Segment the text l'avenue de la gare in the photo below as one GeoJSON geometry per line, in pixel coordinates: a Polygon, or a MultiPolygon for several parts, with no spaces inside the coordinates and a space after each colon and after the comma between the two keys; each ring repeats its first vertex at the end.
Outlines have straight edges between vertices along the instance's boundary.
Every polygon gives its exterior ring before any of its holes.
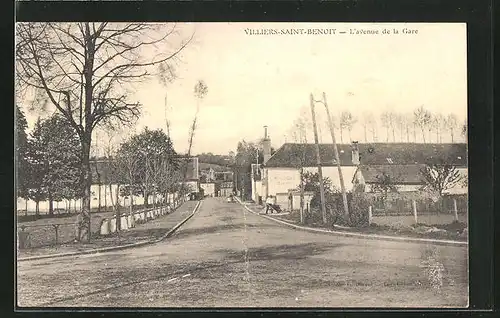
{"type": "Polygon", "coordinates": [[[388,35],[392,34],[411,35],[417,35],[419,30],[405,27],[401,28],[348,28],[344,29],[332,28],[286,28],[282,29],[276,28],[245,28],[244,31],[246,35],[345,35],[388,35]]]}

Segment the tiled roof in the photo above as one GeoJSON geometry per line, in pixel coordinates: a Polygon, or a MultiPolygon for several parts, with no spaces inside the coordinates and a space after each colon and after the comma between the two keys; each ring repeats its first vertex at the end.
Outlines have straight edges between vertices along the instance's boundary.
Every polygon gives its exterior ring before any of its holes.
{"type": "MultiPolygon", "coordinates": [[[[90,162],[92,173],[92,177],[93,183],[97,183],[98,179],[97,177],[99,172],[102,181],[106,180],[106,175],[110,179],[113,179],[115,175],[111,173],[106,174],[107,167],[108,167],[106,159],[95,159],[90,162]]],[[[186,161],[187,157],[179,157],[179,164],[181,170],[187,163],[187,173],[186,177],[188,181],[193,181],[198,180],[199,174],[200,173],[196,173],[195,158],[197,157],[192,157],[186,161]]],[[[109,159],[109,161],[113,161],[113,159],[109,159]]],[[[115,180],[111,180],[112,183],[115,180]]],[[[113,165],[110,166],[113,167],[113,165]]]]}
{"type": "Polygon", "coordinates": [[[390,177],[392,181],[396,184],[424,184],[423,180],[420,173],[421,169],[426,165],[361,165],[358,170],[362,173],[365,183],[369,184],[378,183],[380,182],[380,177],[384,174],[390,177]]]}
{"type": "MultiPolygon", "coordinates": [[[[370,165],[400,164],[404,165],[413,164],[422,164],[432,161],[441,159],[446,160],[457,166],[467,166],[467,153],[466,144],[432,144],[410,143],[359,143],[358,147],[360,155],[360,163],[370,165]]],[[[314,144],[285,143],[276,152],[266,163],[266,167],[297,167],[301,166],[308,167],[316,166],[316,150],[314,144]]],[[[322,166],[332,166],[336,164],[334,160],[333,144],[319,144],[322,166]]],[[[338,144],[339,156],[340,162],[342,166],[353,166],[352,159],[352,144],[338,144]]]]}

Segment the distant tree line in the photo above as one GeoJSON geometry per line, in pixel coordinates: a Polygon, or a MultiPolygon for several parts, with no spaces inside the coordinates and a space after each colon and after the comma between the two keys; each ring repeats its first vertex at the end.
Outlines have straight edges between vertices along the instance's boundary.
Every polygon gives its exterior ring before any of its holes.
{"type": "Polygon", "coordinates": [[[213,164],[225,167],[231,167],[233,164],[234,157],[233,157],[229,155],[219,155],[215,154],[208,152],[210,153],[204,153],[197,155],[199,162],[204,163],[213,164]]]}
{"type": "MultiPolygon", "coordinates": [[[[362,127],[364,142],[408,142],[441,143],[445,137],[452,142],[456,142],[459,136],[466,137],[467,133],[467,121],[460,122],[459,118],[452,113],[446,115],[431,112],[422,105],[411,112],[405,113],[389,110],[383,111],[378,117],[373,113],[368,111],[363,113],[359,116],[354,115],[350,110],[342,110],[339,115],[333,117],[334,128],[339,133],[340,143],[348,142],[345,137],[347,135],[352,142],[352,131],[357,127],[362,127]]],[[[308,123],[308,113],[303,111],[300,116],[302,121],[308,123]]],[[[296,126],[294,122],[289,133],[293,137],[296,126]]],[[[310,131],[312,129],[310,123],[307,126],[310,131]]]]}

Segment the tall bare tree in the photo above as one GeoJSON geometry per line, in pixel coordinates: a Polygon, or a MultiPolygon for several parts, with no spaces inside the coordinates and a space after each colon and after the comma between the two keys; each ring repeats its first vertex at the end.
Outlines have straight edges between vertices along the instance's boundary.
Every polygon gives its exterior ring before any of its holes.
{"type": "Polygon", "coordinates": [[[390,131],[392,131],[393,139],[394,142],[395,140],[395,126],[396,121],[395,118],[395,114],[391,111],[384,111],[380,116],[382,127],[386,128],[386,141],[389,142],[390,135],[390,131]]]}
{"type": "Polygon", "coordinates": [[[372,141],[375,141],[375,135],[376,131],[375,130],[376,124],[376,120],[372,112],[364,112],[362,116],[362,123],[364,130],[364,136],[365,142],[368,142],[368,136],[367,132],[369,131],[371,133],[372,137],[372,141]]]}
{"type": "Polygon", "coordinates": [[[435,131],[436,135],[436,143],[440,143],[442,139],[442,131],[445,126],[445,118],[442,114],[438,113],[434,115],[431,122],[431,128],[435,131]]]}
{"type": "Polygon", "coordinates": [[[454,132],[458,125],[458,120],[456,115],[452,113],[451,113],[446,117],[445,121],[445,125],[448,130],[449,130],[451,138],[451,141],[453,144],[454,140],[454,132]]]}
{"type": "Polygon", "coordinates": [[[82,183],[84,189],[82,217],[90,230],[90,190],[92,179],[89,157],[93,131],[98,126],[104,125],[129,124],[137,119],[141,110],[141,105],[131,100],[129,92],[133,85],[154,75],[165,76],[165,71],[171,68],[172,64],[188,44],[192,37],[175,45],[171,40],[177,32],[176,28],[165,24],[125,23],[20,23],[16,25],[16,60],[17,82],[24,87],[32,88],[52,104],[66,119],[79,136],[82,146],[82,183]],[[150,55],[144,54],[145,50],[150,50],[150,55]]]}
{"type": "Polygon", "coordinates": [[[342,143],[343,143],[343,139],[342,132],[343,129],[347,129],[349,133],[349,137],[352,141],[351,131],[352,132],[353,127],[357,122],[357,118],[349,111],[344,111],[341,113],[340,120],[341,142],[342,143]]]}
{"type": "Polygon", "coordinates": [[[422,106],[421,106],[414,111],[414,122],[417,127],[419,127],[422,133],[423,142],[425,143],[426,142],[425,135],[426,130],[430,125],[432,117],[431,118],[431,113],[422,106]]]}
{"type": "Polygon", "coordinates": [[[461,128],[461,134],[467,142],[468,129],[467,120],[465,120],[462,125],[461,128]]]}

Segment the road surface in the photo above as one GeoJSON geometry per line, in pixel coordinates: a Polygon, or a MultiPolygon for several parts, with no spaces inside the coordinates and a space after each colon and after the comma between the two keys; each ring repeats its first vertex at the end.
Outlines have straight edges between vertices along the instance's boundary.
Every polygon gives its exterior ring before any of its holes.
{"type": "Polygon", "coordinates": [[[206,198],[197,214],[191,219],[169,240],[149,246],[101,254],[23,262],[18,263],[18,305],[22,307],[36,306],[47,307],[285,307],[467,307],[468,300],[467,248],[390,241],[368,240],[308,232],[289,228],[249,212],[237,203],[226,203],[223,198],[206,198]]]}

